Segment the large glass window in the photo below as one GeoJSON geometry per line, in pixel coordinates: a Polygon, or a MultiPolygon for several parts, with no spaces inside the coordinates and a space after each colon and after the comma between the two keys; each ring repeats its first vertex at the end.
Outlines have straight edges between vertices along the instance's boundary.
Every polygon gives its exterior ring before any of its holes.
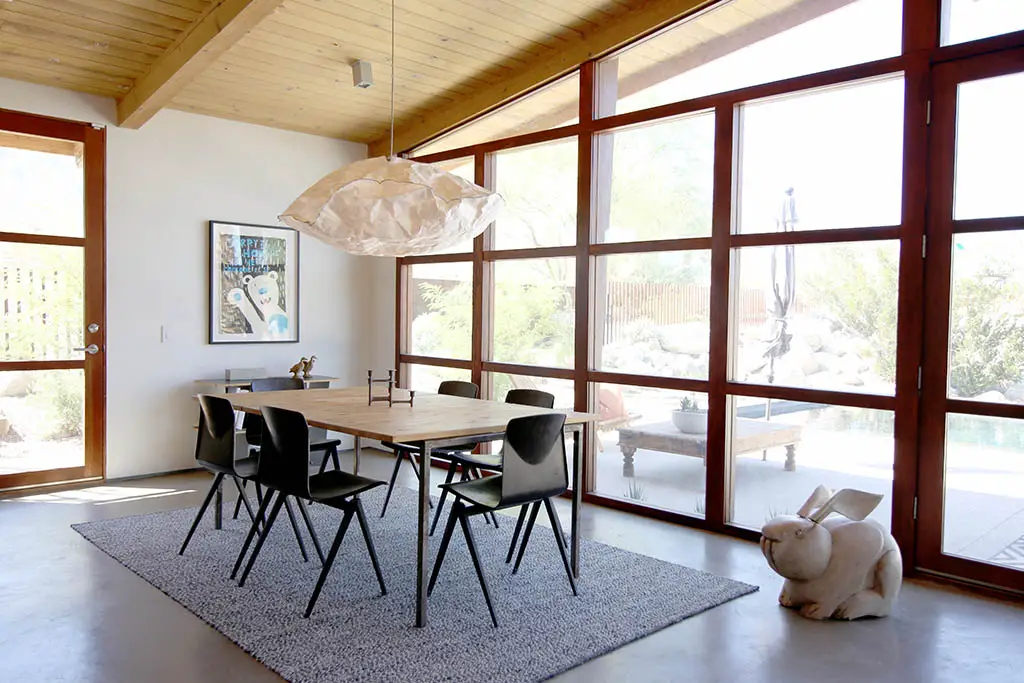
{"type": "Polygon", "coordinates": [[[515,249],[571,245],[576,242],[577,151],[577,138],[572,138],[499,153],[494,156],[496,181],[494,188],[505,200],[505,207],[496,220],[494,249],[515,249]]]}
{"type": "Polygon", "coordinates": [[[707,399],[705,394],[611,384],[600,384],[595,387],[597,394],[597,411],[600,417],[597,427],[598,442],[596,492],[612,497],[621,498],[643,505],[657,507],[699,517],[705,516],[705,457],[707,453],[707,399]]]}
{"type": "MultiPolygon", "coordinates": [[[[434,165],[446,171],[471,182],[475,182],[475,165],[473,156],[465,158],[457,159],[447,161],[437,162],[434,165]]],[[[451,254],[470,252],[473,250],[473,239],[467,239],[446,249],[441,250],[436,253],[451,254]]]]}
{"type": "Polygon", "coordinates": [[[598,166],[597,175],[597,242],[621,242],[707,236],[711,235],[714,149],[714,114],[709,112],[693,116],[605,133],[596,138],[598,166]]]}
{"type": "MultiPolygon", "coordinates": [[[[1024,216],[1024,194],[1021,190],[1021,161],[1024,155],[1024,72],[1010,75],[967,82],[959,85],[957,97],[956,165],[954,193],[954,218],[958,220],[1010,216],[1024,216]]],[[[1024,13],[1024,1],[1019,4],[1024,13]]]]}
{"type": "Polygon", "coordinates": [[[1018,257],[1022,234],[1017,231],[954,235],[949,342],[948,393],[950,397],[998,403],[1024,403],[1024,270],[1018,257]]]}
{"type": "Polygon", "coordinates": [[[942,0],[943,14],[941,21],[942,30],[941,41],[944,46],[998,35],[1024,29],[1024,4],[1018,0],[942,0]]]}
{"type": "Polygon", "coordinates": [[[895,383],[899,248],[897,242],[880,242],[739,248],[734,251],[734,287],[732,291],[732,379],[742,382],[893,395],[895,383]]]}
{"type": "Polygon", "coordinates": [[[886,78],[742,105],[741,110],[738,227],[744,233],[897,225],[901,222],[903,110],[904,87],[902,78],[886,78]]]}
{"type": "Polygon", "coordinates": [[[836,406],[810,401],[790,401],[737,397],[732,400],[731,446],[733,491],[730,522],[757,530],[777,514],[794,514],[819,484],[834,491],[844,488],[852,488],[886,496],[870,517],[886,528],[890,527],[894,448],[893,412],[836,406]]]}
{"type": "Polygon", "coordinates": [[[411,364],[403,364],[400,383],[403,388],[432,393],[436,393],[441,382],[449,380],[471,381],[471,371],[462,369],[427,365],[411,364]]]}
{"type": "Polygon", "coordinates": [[[492,361],[551,367],[572,367],[574,356],[575,301],[575,258],[553,258],[549,259],[518,259],[494,262],[493,350],[492,361]]]}
{"type": "Polygon", "coordinates": [[[409,271],[411,333],[410,338],[410,352],[415,355],[460,359],[469,359],[471,355],[472,323],[472,291],[473,285],[472,262],[461,263],[417,264],[410,266],[409,271]]]}
{"type": "Polygon", "coordinates": [[[627,112],[898,55],[902,45],[902,0],[799,0],[768,4],[757,0],[734,0],[711,8],[601,63],[598,78],[601,90],[601,116],[627,112]]]}
{"type": "Polygon", "coordinates": [[[610,255],[596,259],[596,303],[597,368],[604,370],[642,375],[707,379],[709,364],[710,288],[710,252],[705,250],[610,255]]]}

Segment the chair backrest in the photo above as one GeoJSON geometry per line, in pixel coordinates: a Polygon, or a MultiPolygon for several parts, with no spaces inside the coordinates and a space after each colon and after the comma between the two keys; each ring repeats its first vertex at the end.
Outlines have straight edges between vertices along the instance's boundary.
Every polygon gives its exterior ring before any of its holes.
{"type": "Polygon", "coordinates": [[[476,399],[479,395],[479,388],[475,383],[455,380],[442,381],[438,388],[438,394],[456,396],[476,399]]]}
{"type": "MultiPolygon", "coordinates": [[[[251,392],[290,390],[304,390],[303,380],[290,377],[272,377],[251,380],[251,392]]],[[[262,419],[257,415],[246,413],[243,422],[247,443],[253,446],[259,446],[261,442],[262,426],[262,419]]]]}
{"type": "Polygon", "coordinates": [[[258,478],[261,483],[286,494],[309,498],[309,433],[308,423],[302,413],[285,409],[267,406],[262,406],[261,411],[263,426],[259,459],[258,478]]]}
{"type": "Polygon", "coordinates": [[[550,393],[534,389],[510,389],[506,395],[505,402],[509,404],[514,404],[545,408],[550,409],[554,407],[554,396],[550,393]]]}
{"type": "Polygon", "coordinates": [[[503,468],[501,487],[501,501],[503,505],[532,501],[559,495],[568,489],[568,473],[563,432],[566,416],[560,412],[512,419],[507,426],[502,450],[503,468]]]}
{"type": "Polygon", "coordinates": [[[200,406],[200,417],[195,456],[197,461],[222,468],[233,468],[234,456],[235,413],[228,399],[209,395],[199,395],[198,399],[200,406]]]}

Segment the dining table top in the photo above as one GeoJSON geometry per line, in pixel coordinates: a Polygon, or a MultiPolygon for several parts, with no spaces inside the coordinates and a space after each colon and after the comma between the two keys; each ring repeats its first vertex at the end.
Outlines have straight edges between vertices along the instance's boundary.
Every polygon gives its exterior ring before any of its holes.
{"type": "MultiPolygon", "coordinates": [[[[411,442],[503,433],[509,420],[520,417],[550,413],[566,414],[566,425],[580,425],[599,420],[596,414],[552,409],[416,391],[413,404],[399,403],[389,406],[385,400],[368,404],[368,388],[363,386],[331,389],[291,390],[259,392],[241,392],[224,395],[236,410],[257,414],[261,406],[277,407],[301,412],[310,425],[361,437],[392,442],[411,442]]],[[[403,400],[409,395],[406,390],[396,390],[396,399],[403,400]]]]}

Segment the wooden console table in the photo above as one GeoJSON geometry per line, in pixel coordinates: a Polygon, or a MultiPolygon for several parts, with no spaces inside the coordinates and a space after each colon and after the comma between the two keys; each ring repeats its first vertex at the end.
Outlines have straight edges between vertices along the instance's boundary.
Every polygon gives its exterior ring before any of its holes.
{"type": "MultiPolygon", "coordinates": [[[[212,394],[229,393],[240,390],[250,390],[253,379],[226,380],[221,378],[218,379],[194,379],[195,384],[202,385],[202,389],[198,393],[207,393],[212,394]]],[[[330,388],[331,382],[339,379],[335,377],[318,375],[311,375],[310,379],[300,377],[305,389],[315,388],[320,389],[330,388]]],[[[290,377],[290,375],[284,375],[283,377],[290,377]]]]}
{"type": "MultiPolygon", "coordinates": [[[[623,455],[623,476],[634,477],[634,455],[639,448],[706,459],[707,433],[683,433],[671,422],[619,428],[619,446],[623,455]]],[[[736,418],[733,422],[733,434],[732,451],[734,455],[765,450],[773,447],[786,446],[785,471],[796,470],[795,449],[801,438],[803,428],[798,425],[789,425],[742,418],[736,418]]]]}

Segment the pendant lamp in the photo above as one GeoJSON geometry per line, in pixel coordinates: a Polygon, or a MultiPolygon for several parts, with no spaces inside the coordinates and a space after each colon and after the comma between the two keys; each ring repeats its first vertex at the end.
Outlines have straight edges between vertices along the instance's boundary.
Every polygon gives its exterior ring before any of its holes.
{"type": "Polygon", "coordinates": [[[395,6],[392,0],[391,13],[391,83],[390,154],[386,157],[375,157],[350,164],[324,177],[298,197],[279,218],[286,225],[353,254],[396,257],[433,253],[477,236],[494,220],[503,203],[499,195],[434,166],[394,156],[394,112],[395,6]]]}

